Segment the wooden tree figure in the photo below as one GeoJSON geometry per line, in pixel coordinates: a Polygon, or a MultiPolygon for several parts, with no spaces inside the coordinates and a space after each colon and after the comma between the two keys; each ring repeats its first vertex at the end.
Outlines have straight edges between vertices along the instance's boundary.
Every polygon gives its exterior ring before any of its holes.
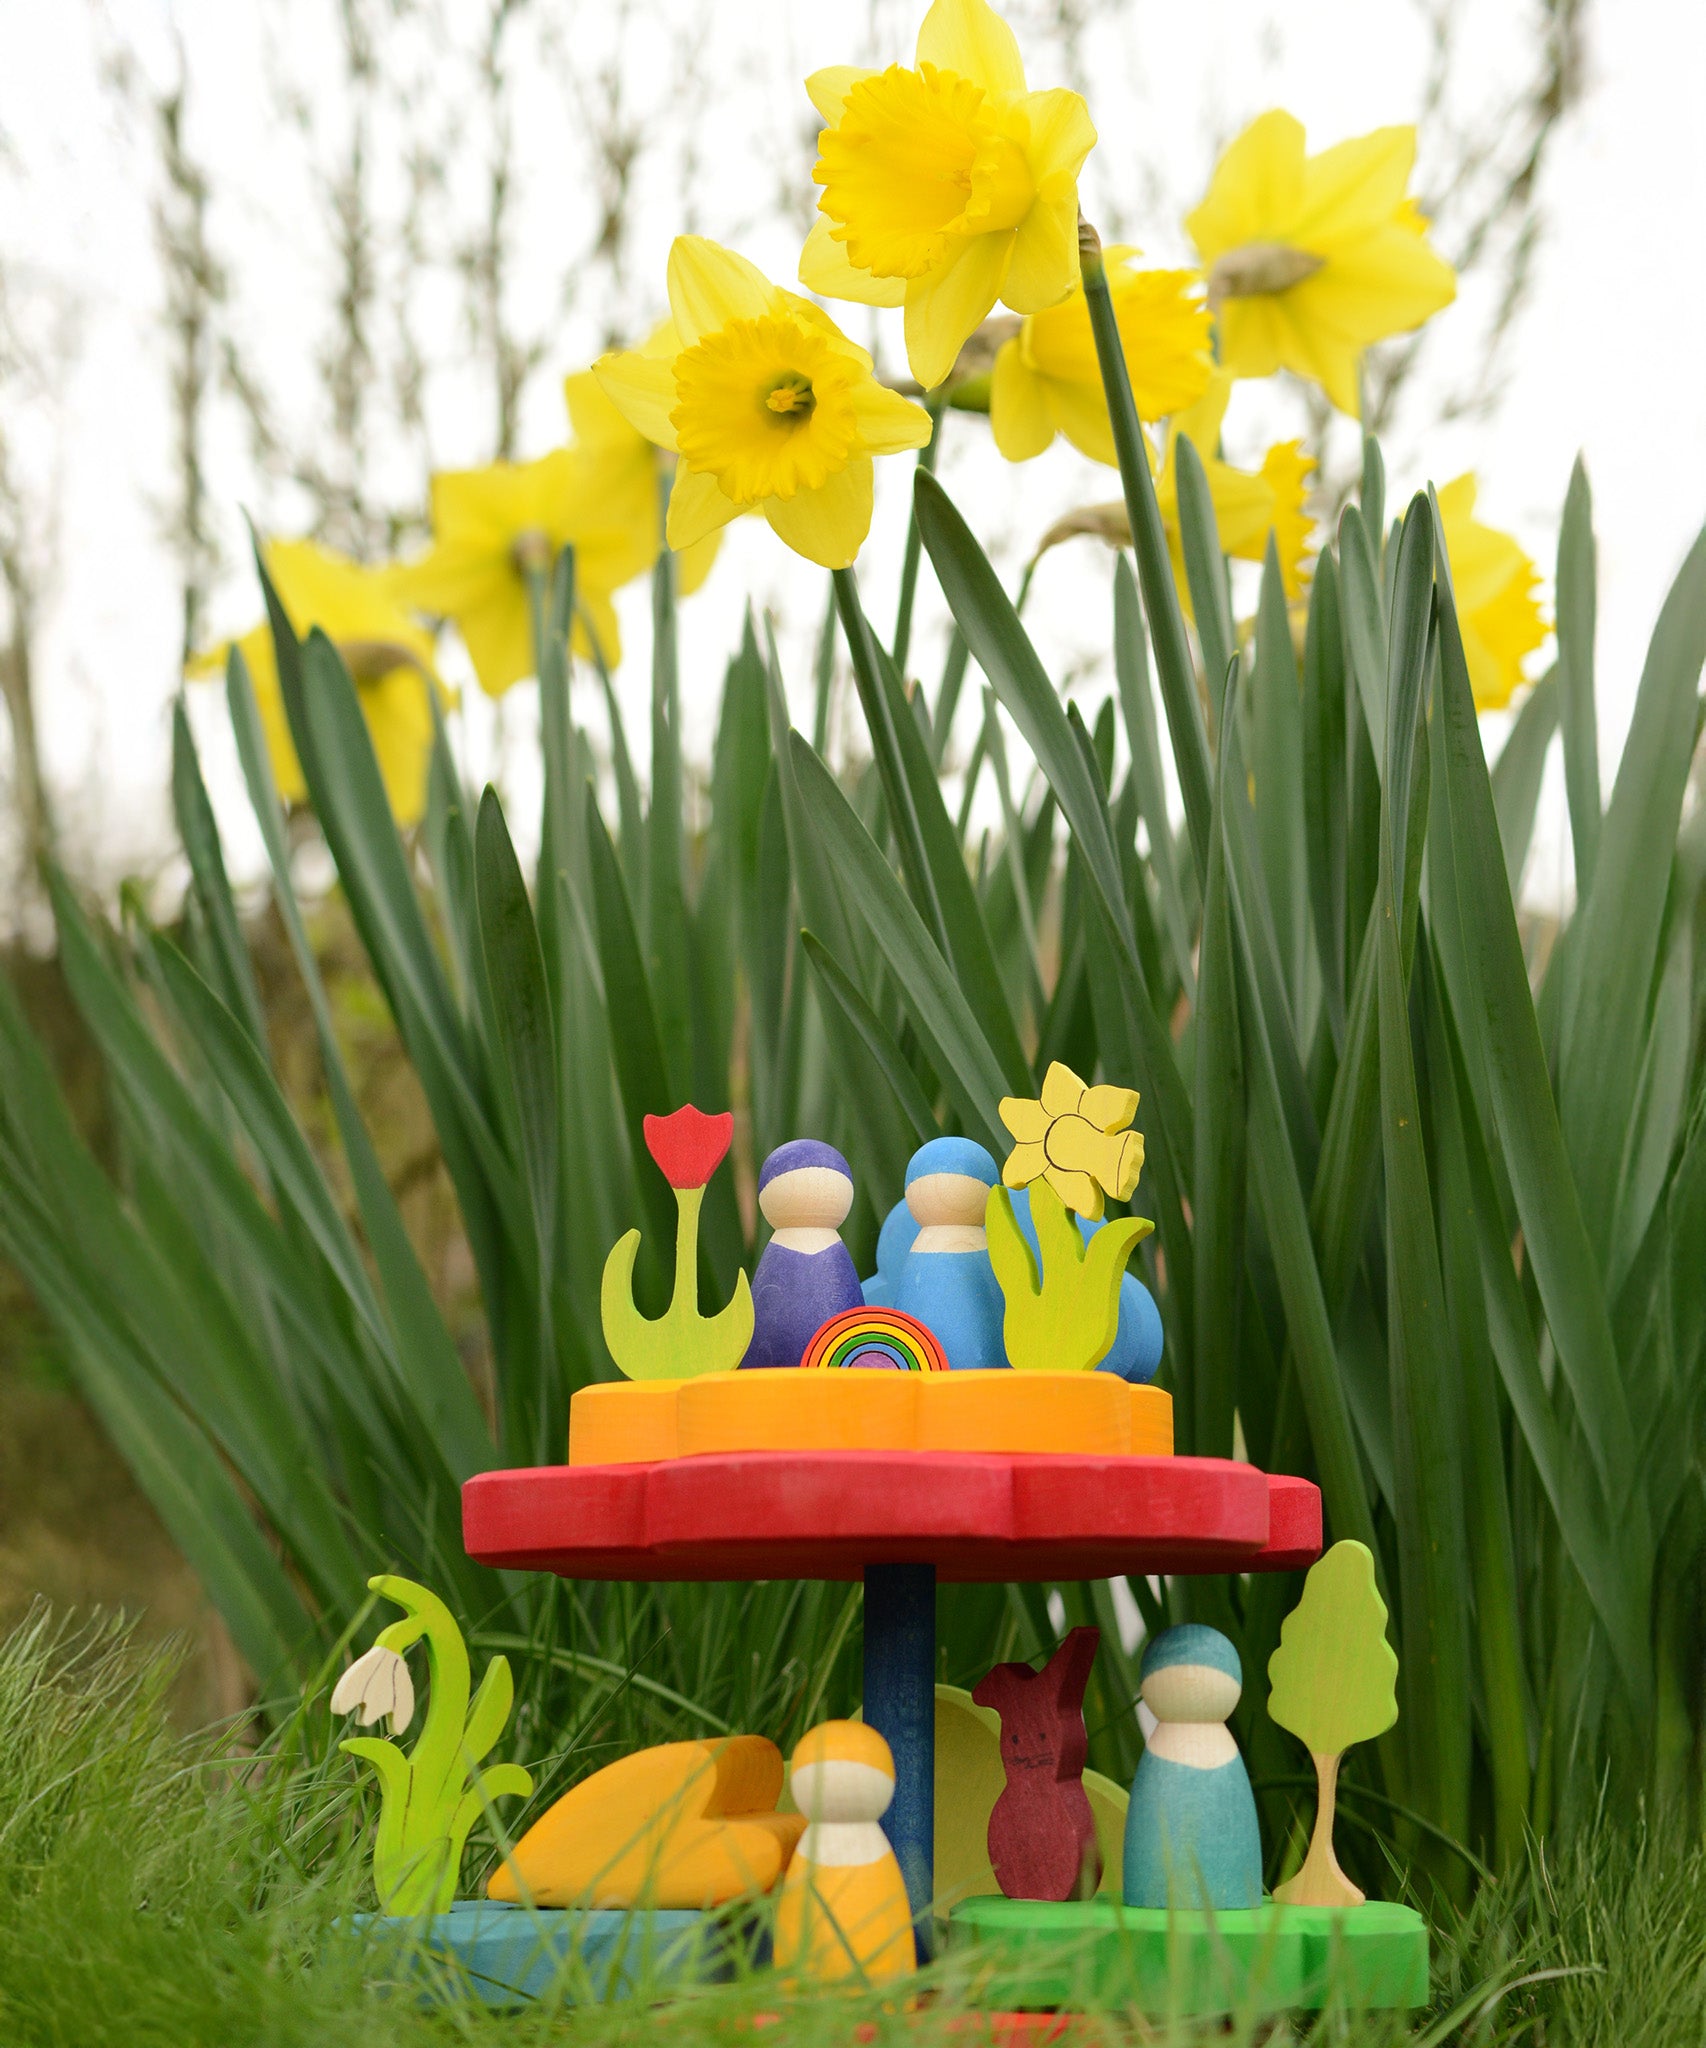
{"type": "Polygon", "coordinates": [[[1040,1673],[1017,1661],[994,1667],[972,1692],[976,1704],[996,1709],[1001,1719],[1000,1750],[1007,1781],[992,1810],[988,1830],[988,1855],[999,1886],[1006,1897],[1058,1901],[1087,1899],[1095,1893],[1101,1874],[1101,1859],[1092,1810],[1082,1780],[1088,1756],[1082,1704],[1099,1642],[1097,1627],[1075,1627],[1040,1673]]]}
{"type": "Polygon", "coordinates": [[[1343,1753],[1353,1744],[1378,1737],[1395,1724],[1398,1713],[1395,1682],[1399,1663],[1386,1638],[1387,1609],[1377,1589],[1373,1557],[1365,1545],[1349,1540],[1336,1543],[1308,1572],[1301,1601],[1282,1626],[1280,1645],[1269,1661],[1271,1719],[1304,1741],[1315,1765],[1319,1788],[1317,1816],[1306,1860],[1295,1876],[1273,1892],[1278,1901],[1307,1906],[1344,1907],[1364,1904],[1365,1894],[1347,1879],[1337,1863],[1333,1843],[1337,1775],[1343,1753]]]}

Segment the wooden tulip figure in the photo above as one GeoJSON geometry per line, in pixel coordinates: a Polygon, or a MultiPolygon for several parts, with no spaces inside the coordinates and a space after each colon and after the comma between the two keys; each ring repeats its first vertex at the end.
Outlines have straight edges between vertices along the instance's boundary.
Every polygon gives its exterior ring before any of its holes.
{"type": "Polygon", "coordinates": [[[973,1700],[1000,1713],[1000,1748],[1006,1783],[990,1814],[988,1856],[1001,1890],[1007,1897],[1060,1901],[1092,1897],[1100,1878],[1102,1865],[1092,1811],[1082,1780],[1088,1752],[1082,1704],[1099,1642],[1099,1629],[1074,1628],[1040,1673],[1020,1662],[998,1665],[974,1688],[973,1700]]]}

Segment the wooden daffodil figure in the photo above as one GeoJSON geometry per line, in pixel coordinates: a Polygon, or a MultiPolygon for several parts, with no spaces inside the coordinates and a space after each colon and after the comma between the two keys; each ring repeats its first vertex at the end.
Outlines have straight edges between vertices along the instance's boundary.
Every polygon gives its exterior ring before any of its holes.
{"type": "Polygon", "coordinates": [[[1344,1907],[1364,1904],[1365,1895],[1339,1868],[1333,1846],[1337,1778],[1343,1752],[1357,1742],[1375,1739],[1395,1724],[1398,1713],[1395,1683],[1399,1663],[1386,1638],[1387,1610],[1377,1588],[1372,1553],[1361,1543],[1342,1539],[1309,1570],[1300,1603],[1282,1625],[1280,1645],[1269,1660],[1269,1718],[1301,1739],[1310,1752],[1319,1783],[1317,1815],[1305,1863],[1289,1881],[1275,1888],[1275,1899],[1298,1905],[1344,1907]]]}
{"type": "Polygon", "coordinates": [[[1129,1252],[1154,1228],[1147,1219],[1129,1217],[1107,1222],[1085,1239],[1068,1211],[1099,1223],[1106,1195],[1128,1200],[1135,1187],[1144,1157],[1143,1138],[1129,1128],[1139,1100],[1136,1090],[1107,1086],[1089,1087],[1058,1061],[1049,1067],[1039,1099],[1004,1098],[999,1107],[1003,1121],[1018,1140],[1003,1167],[1003,1185],[991,1190],[985,1215],[989,1257],[1006,1302],[1003,1332],[1007,1358],[1019,1370],[1053,1371],[1091,1370],[1110,1352],[1118,1332],[1121,1285],[1129,1252]],[[1016,1217],[1009,1189],[1027,1189],[1041,1272],[1016,1217]]]}
{"type": "Polygon", "coordinates": [[[606,1343],[616,1364],[631,1380],[688,1378],[737,1368],[753,1336],[754,1306],[746,1274],[739,1273],[734,1296],[716,1316],[703,1317],[698,1308],[697,1233],[705,1186],[726,1154],[732,1137],[732,1114],[708,1115],[687,1104],[667,1117],[645,1116],[643,1129],[647,1148],[675,1192],[678,1209],[674,1291],[666,1315],[654,1321],[641,1315],[632,1298],[632,1275],[641,1235],[637,1229],[625,1233],[608,1255],[602,1279],[601,1316],[606,1343]]]}

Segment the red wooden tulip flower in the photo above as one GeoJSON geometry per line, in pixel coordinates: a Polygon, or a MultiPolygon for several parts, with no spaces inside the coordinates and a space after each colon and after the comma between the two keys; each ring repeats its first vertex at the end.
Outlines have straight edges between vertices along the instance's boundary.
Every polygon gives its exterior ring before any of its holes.
{"type": "Polygon", "coordinates": [[[688,1103],[666,1117],[644,1116],[643,1127],[646,1146],[673,1189],[682,1190],[704,1187],[728,1151],[732,1139],[733,1113],[707,1115],[688,1103]]]}

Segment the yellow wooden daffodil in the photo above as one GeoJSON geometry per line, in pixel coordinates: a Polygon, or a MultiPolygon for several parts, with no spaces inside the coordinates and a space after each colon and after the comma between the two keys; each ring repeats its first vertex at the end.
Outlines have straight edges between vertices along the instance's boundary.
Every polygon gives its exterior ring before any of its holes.
{"type": "MultiPolygon", "coordinates": [[[[650,515],[661,534],[661,490],[665,459],[661,451],[633,426],[609,398],[592,368],[566,377],[563,390],[573,437],[573,451],[586,458],[606,507],[621,505],[623,525],[650,515]]],[[[690,595],[704,583],[722,542],[719,529],[679,555],[676,567],[678,594],[690,595]]],[[[682,346],[672,320],[660,322],[637,352],[643,356],[670,362],[682,346]]]]}
{"type": "Polygon", "coordinates": [[[1089,1087],[1063,1063],[1053,1062],[1045,1075],[1039,1099],[1004,1097],[998,1105],[1000,1117],[1016,1141],[1003,1167],[1003,1182],[1009,1189],[1023,1188],[1042,1178],[1068,1207],[1092,1222],[1102,1217],[1105,1196],[1128,1200],[1136,1186],[1144,1159],[1144,1137],[1130,1128],[1140,1098],[1135,1090],[1107,1085],[1089,1087]]]}
{"type": "MultiPolygon", "coordinates": [[[[1118,463],[1082,285],[1078,282],[1061,304],[1024,318],[1017,336],[1005,342],[996,355],[990,394],[990,422],[996,445],[1009,460],[1021,462],[1045,451],[1059,431],[1084,455],[1112,466],[1118,463]]],[[[1110,247],[1104,253],[1111,296],[1138,413],[1150,421],[1181,410],[1203,395],[1210,377],[1212,321],[1201,298],[1201,280],[1194,272],[1139,269],[1134,248],[1110,247]]]]}
{"type": "Polygon", "coordinates": [[[1412,126],[1385,127],[1306,158],[1304,126],[1289,114],[1275,109],[1259,117],[1225,150],[1206,195],[1186,221],[1209,275],[1209,301],[1219,321],[1220,359],[1237,377],[1263,377],[1282,367],[1320,384],[1335,405],[1354,417],[1359,411],[1358,370],[1361,350],[1382,338],[1415,329],[1455,298],[1455,273],[1427,241],[1427,223],[1406,191],[1417,137],[1412,126]]]}
{"type": "Polygon", "coordinates": [[[1502,709],[1524,680],[1524,659],[1543,643],[1547,629],[1535,594],[1540,580],[1534,563],[1513,537],[1474,519],[1478,480],[1471,471],[1436,491],[1471,689],[1478,710],[1502,709]]]}
{"type": "MultiPolygon", "coordinates": [[[[337,645],[354,679],[393,814],[400,825],[411,826],[423,815],[434,728],[428,687],[449,701],[433,670],[433,640],[398,602],[390,570],[367,568],[309,540],[271,540],[262,547],[267,571],[292,628],[301,638],[318,625],[337,645]]],[[[286,718],[270,628],[264,620],[237,640],[251,679],[278,794],[285,803],[305,803],[308,791],[286,718]]],[[[191,660],[189,674],[203,677],[224,673],[229,641],[191,660]]]]}
{"type": "Polygon", "coordinates": [[[1233,379],[1223,370],[1216,370],[1200,400],[1170,421],[1162,464],[1157,477],[1157,496],[1183,602],[1190,609],[1178,515],[1177,446],[1181,434],[1191,440],[1203,463],[1223,552],[1233,557],[1260,562],[1265,558],[1269,533],[1273,533],[1287,597],[1295,599],[1301,592],[1306,551],[1313,524],[1304,509],[1308,478],[1317,465],[1296,440],[1272,445],[1255,473],[1237,470],[1220,459],[1216,451],[1233,379]]]}
{"type": "Polygon", "coordinates": [[[934,0],[918,33],[915,68],[830,66],[807,79],[807,90],[824,121],[813,178],[822,188],[819,217],[801,254],[800,282],[827,297],[904,308],[906,345],[912,373],[927,390],[946,379],[964,343],[999,299],[1020,315],[1038,313],[1062,300],[1079,279],[1077,174],[1096,138],[1083,98],[1068,90],[1029,92],[1013,32],[984,0],[934,0]]]}
{"type": "Polygon", "coordinates": [[[808,559],[833,569],[850,567],[869,530],[873,500],[872,456],[923,446],[932,433],[928,412],[876,382],[871,358],[809,300],[773,285],[747,260],[703,237],[682,236],[672,246],[668,268],[669,301],[681,348],[672,358],[635,352],[606,355],[593,371],[612,403],[639,433],[678,456],[665,527],[669,546],[685,552],[749,508],[759,510],[782,540],[808,559]]]}
{"type": "Polygon", "coordinates": [[[529,569],[548,571],[561,547],[574,545],[577,602],[585,616],[576,623],[575,645],[588,654],[587,617],[610,666],[621,657],[612,593],[653,563],[659,546],[656,504],[631,475],[606,476],[595,455],[565,447],[527,464],[495,463],[478,470],[436,473],[431,480],[432,547],[423,558],[396,571],[397,592],[427,613],[455,621],[483,690],[495,697],[535,671],[532,616],[527,580],[529,569]]]}

